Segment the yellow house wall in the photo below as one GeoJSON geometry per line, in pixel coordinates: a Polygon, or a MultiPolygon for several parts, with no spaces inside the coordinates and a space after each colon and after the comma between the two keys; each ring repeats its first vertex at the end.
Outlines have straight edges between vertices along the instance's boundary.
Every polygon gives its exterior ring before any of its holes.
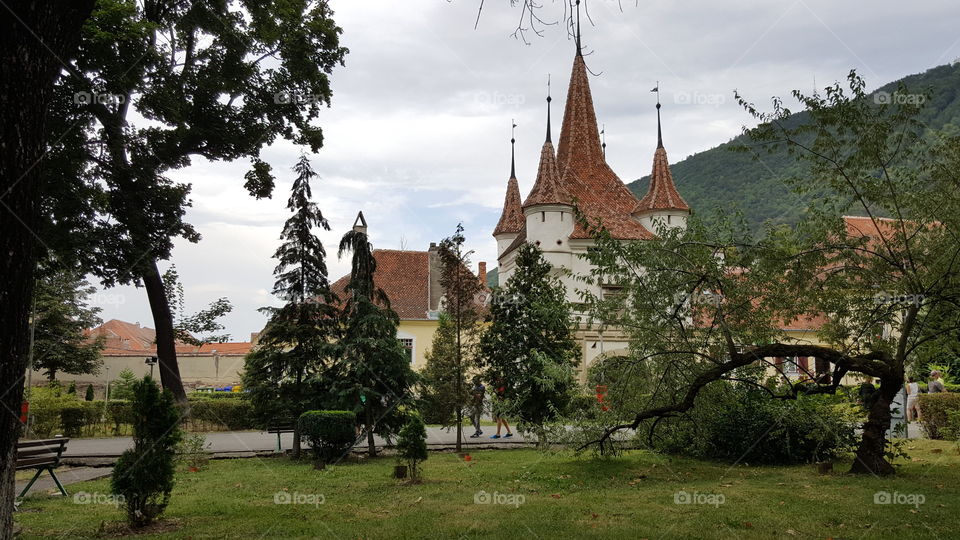
{"type": "Polygon", "coordinates": [[[435,320],[401,320],[398,327],[397,338],[411,338],[414,340],[413,361],[412,366],[414,370],[419,371],[423,369],[426,361],[425,354],[432,346],[433,336],[439,325],[439,321],[435,320]]]}

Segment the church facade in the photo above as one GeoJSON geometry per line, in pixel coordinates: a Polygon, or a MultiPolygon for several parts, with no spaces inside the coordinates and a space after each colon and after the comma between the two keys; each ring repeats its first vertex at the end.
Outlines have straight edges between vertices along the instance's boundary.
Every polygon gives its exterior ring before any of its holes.
{"type": "MultiPolygon", "coordinates": [[[[584,58],[579,50],[574,59],[557,147],[553,143],[549,96],[545,141],[542,147],[536,181],[526,197],[521,197],[514,163],[508,181],[502,214],[493,234],[497,242],[499,282],[504,284],[514,272],[517,250],[523,243],[532,243],[538,246],[566,288],[567,300],[575,305],[580,301],[580,291],[590,288],[593,295],[616,294],[616,288],[587,284],[577,277],[589,275],[591,268],[584,256],[594,243],[588,230],[576,219],[574,205],[592,224],[600,223],[614,238],[625,241],[640,241],[652,238],[659,227],[684,227],[691,210],[677,190],[672,177],[660,130],[658,102],[658,145],[654,152],[650,186],[645,196],[638,199],[607,164],[600,136],[584,58]]],[[[577,336],[582,348],[582,378],[586,373],[586,369],[600,358],[624,354],[628,346],[626,337],[615,328],[603,328],[588,323],[583,313],[578,313],[580,323],[577,336]]]]}

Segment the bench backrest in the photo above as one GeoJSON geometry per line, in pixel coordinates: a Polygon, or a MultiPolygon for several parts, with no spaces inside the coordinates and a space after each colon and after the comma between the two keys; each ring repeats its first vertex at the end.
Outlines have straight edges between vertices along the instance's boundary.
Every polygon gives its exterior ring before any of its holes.
{"type": "Polygon", "coordinates": [[[278,433],[293,432],[295,425],[294,421],[287,419],[273,419],[267,426],[267,433],[278,433]]]}
{"type": "Polygon", "coordinates": [[[36,468],[43,466],[57,466],[69,440],[68,438],[56,438],[50,439],[18,442],[16,454],[16,469],[36,468]]]}

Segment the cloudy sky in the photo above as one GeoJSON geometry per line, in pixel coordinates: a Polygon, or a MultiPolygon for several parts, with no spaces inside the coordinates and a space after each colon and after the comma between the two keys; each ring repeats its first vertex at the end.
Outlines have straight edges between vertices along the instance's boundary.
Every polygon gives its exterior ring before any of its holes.
{"type": "MultiPolygon", "coordinates": [[[[361,209],[367,218],[375,248],[422,250],[452,233],[458,222],[463,222],[474,260],[496,265],[495,243],[490,234],[499,216],[509,169],[510,121],[517,122],[517,171],[523,195],[532,187],[544,131],[546,80],[553,75],[554,117],[560,119],[575,48],[563,25],[543,27],[543,37],[527,32],[528,44],[511,36],[521,16],[508,0],[487,0],[478,30],[474,28],[479,0],[330,0],[349,50],[346,66],[333,73],[334,105],[319,118],[328,142],[312,161],[320,176],[313,193],[334,230],[321,235],[329,251],[332,280],[348,272],[348,262],[335,260],[335,246],[361,209]]],[[[608,162],[626,183],[649,173],[656,141],[655,96],[649,91],[659,80],[664,119],[664,140],[672,163],[735,137],[750,119],[732,100],[735,88],[756,103],[841,80],[854,67],[873,87],[960,58],[960,13],[954,0],[763,0],[642,0],[587,0],[591,22],[583,18],[583,39],[598,118],[606,126],[608,162]]],[[[235,340],[246,340],[266,322],[256,308],[278,303],[271,295],[274,250],[287,213],[284,206],[299,148],[277,143],[263,154],[281,176],[273,200],[255,201],[242,188],[246,163],[209,163],[198,160],[172,177],[193,184],[190,220],[204,236],[198,244],[179,242],[173,256],[185,287],[188,312],[221,297],[230,298],[236,309],[224,321],[235,340]]],[[[153,327],[144,290],[121,286],[95,296],[104,320],[115,318],[153,327]]],[[[549,22],[563,18],[563,0],[542,0],[542,17],[549,22]]]]}

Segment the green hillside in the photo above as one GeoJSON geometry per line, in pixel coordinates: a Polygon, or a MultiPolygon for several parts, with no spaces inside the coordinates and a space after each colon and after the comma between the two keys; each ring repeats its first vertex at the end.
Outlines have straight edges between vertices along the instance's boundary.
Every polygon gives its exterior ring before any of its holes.
{"type": "MultiPolygon", "coordinates": [[[[751,142],[743,135],[707,151],[695,154],[672,165],[673,177],[681,194],[694,210],[702,212],[717,208],[730,209],[739,208],[754,225],[758,226],[768,220],[780,223],[796,223],[807,205],[789,190],[782,179],[799,171],[795,159],[784,154],[764,154],[758,162],[750,153],[734,152],[731,147],[751,142]]],[[[893,93],[901,81],[911,92],[930,93],[922,118],[931,129],[960,132],[960,63],[936,67],[921,74],[912,75],[886,85],[875,91],[893,93]]],[[[649,181],[649,175],[627,185],[639,196],[645,195],[649,181]]],[[[789,123],[802,123],[807,115],[803,113],[792,116],[789,123]]],[[[785,88],[784,96],[790,92],[785,88]]]]}

